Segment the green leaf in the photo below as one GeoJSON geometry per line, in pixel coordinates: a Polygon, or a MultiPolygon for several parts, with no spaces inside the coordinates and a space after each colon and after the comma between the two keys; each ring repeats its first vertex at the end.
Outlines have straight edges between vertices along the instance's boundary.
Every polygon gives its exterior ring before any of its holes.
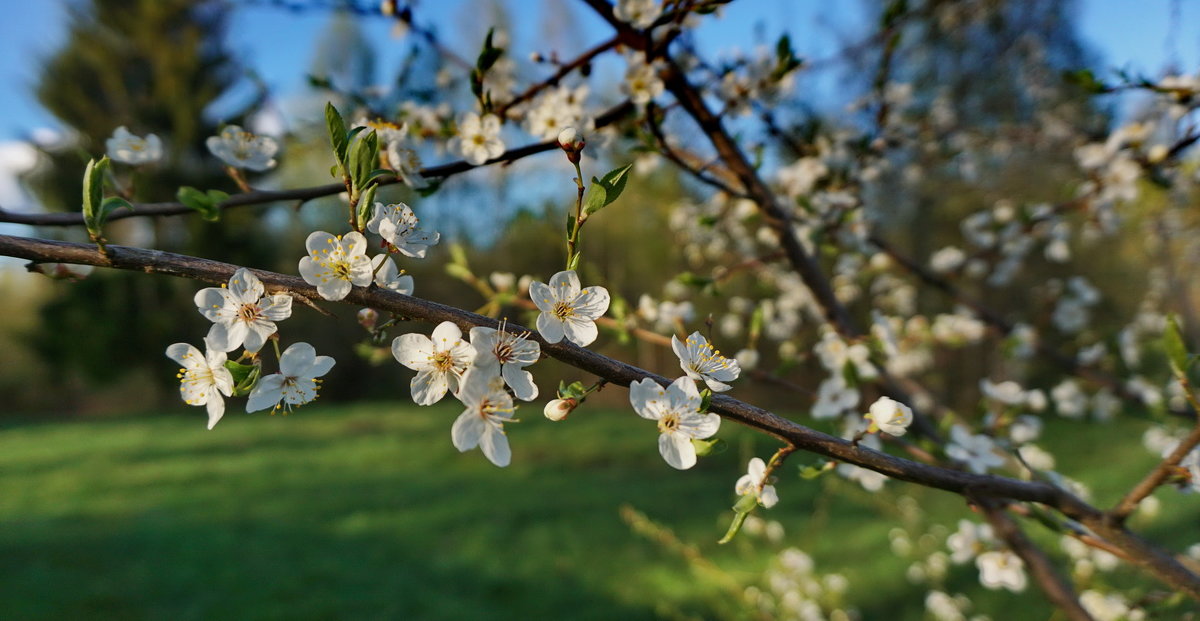
{"type": "Polygon", "coordinates": [[[1184,342],[1176,315],[1170,315],[1167,320],[1167,324],[1163,337],[1163,343],[1172,369],[1177,377],[1184,378],[1189,365],[1187,348],[1184,342]]]}
{"type": "MultiPolygon", "coordinates": [[[[734,538],[740,530],[746,519],[750,513],[748,512],[737,511],[731,524],[725,535],[717,542],[720,544],[726,544],[734,538]]],[[[754,499],[752,495],[749,498],[754,499]]]]}
{"type": "Polygon", "coordinates": [[[378,162],[378,137],[374,129],[359,136],[352,147],[348,167],[351,177],[353,188],[360,192],[364,191],[368,183],[371,171],[375,170],[378,162]]]}
{"type": "Polygon", "coordinates": [[[103,188],[106,171],[109,165],[109,160],[106,155],[98,161],[90,160],[85,169],[83,182],[82,211],[86,226],[89,232],[98,237],[102,223],[99,219],[103,198],[103,188]]]}
{"type": "Polygon", "coordinates": [[[425,187],[415,189],[418,195],[425,197],[431,196],[439,190],[443,181],[442,179],[436,179],[434,180],[427,180],[427,183],[425,187]]]}
{"type": "Polygon", "coordinates": [[[632,169],[633,163],[607,172],[600,180],[593,177],[592,182],[585,197],[584,212],[589,215],[613,203],[623,193],[628,177],[628,173],[632,169]]]}
{"type": "Polygon", "coordinates": [[[578,252],[569,259],[567,266],[567,270],[577,270],[582,256],[582,254],[578,252]]]}
{"type": "Polygon", "coordinates": [[[1094,73],[1089,69],[1081,69],[1072,71],[1068,70],[1063,72],[1063,78],[1067,83],[1075,85],[1079,87],[1086,92],[1096,94],[1102,94],[1110,91],[1112,87],[1097,79],[1094,73]]]}
{"type": "Polygon", "coordinates": [[[704,457],[712,455],[716,455],[724,452],[728,447],[727,443],[723,440],[719,438],[705,439],[706,440],[692,438],[691,442],[695,449],[698,457],[704,457]]]}
{"type": "Polygon", "coordinates": [[[332,146],[336,157],[339,164],[345,166],[347,154],[347,150],[349,146],[350,140],[343,117],[332,103],[328,102],[325,109],[325,117],[332,146]]]}
{"type": "Polygon", "coordinates": [[[702,399],[701,404],[699,410],[701,412],[707,412],[711,404],[713,394],[711,390],[706,387],[700,394],[702,399]]]}
{"type": "Polygon", "coordinates": [[[131,203],[125,199],[120,197],[108,197],[102,201],[98,217],[98,225],[102,226],[112,212],[120,208],[125,208],[132,211],[133,207],[131,203]]]}
{"type": "Polygon", "coordinates": [[[560,398],[567,398],[580,399],[584,397],[587,389],[581,381],[576,381],[564,386],[560,382],[559,394],[560,398]]]}
{"type": "Polygon", "coordinates": [[[367,223],[370,219],[373,212],[375,194],[379,185],[372,183],[359,198],[356,207],[356,216],[358,228],[361,230],[366,228],[367,223]]]}
{"type": "Polygon", "coordinates": [[[490,69],[501,56],[504,50],[493,46],[494,31],[494,27],[489,29],[484,42],[483,48],[477,59],[476,68],[481,75],[490,69]]]}
{"type": "Polygon", "coordinates": [[[800,477],[807,480],[811,480],[820,476],[832,468],[832,462],[824,460],[819,460],[816,465],[801,466],[799,469],[799,473],[800,477]]]}
{"type": "Polygon", "coordinates": [[[183,185],[177,192],[176,197],[180,202],[189,208],[199,212],[202,218],[208,221],[217,221],[220,215],[220,211],[216,204],[228,197],[225,193],[213,190],[206,194],[193,187],[183,185]],[[214,193],[225,196],[215,201],[214,193]]]}
{"type": "Polygon", "coordinates": [[[232,375],[234,386],[233,396],[240,397],[249,394],[259,378],[261,367],[258,365],[247,365],[232,361],[226,360],[225,365],[232,375]]]}
{"type": "Polygon", "coordinates": [[[608,204],[607,197],[607,190],[598,179],[593,178],[584,199],[583,209],[584,213],[589,215],[598,211],[608,204]]]}

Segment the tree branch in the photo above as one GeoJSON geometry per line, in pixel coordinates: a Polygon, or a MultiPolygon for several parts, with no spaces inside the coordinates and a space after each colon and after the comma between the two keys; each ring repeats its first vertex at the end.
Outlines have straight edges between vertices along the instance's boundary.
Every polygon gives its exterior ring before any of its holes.
{"type": "MultiPolygon", "coordinates": [[[[832,459],[864,467],[896,479],[979,499],[995,498],[1032,502],[1045,505],[1084,525],[1130,556],[1132,561],[1167,584],[1200,601],[1200,578],[1162,550],[1108,519],[1105,514],[1062,489],[1043,482],[977,474],[924,464],[882,453],[812,429],[726,395],[714,395],[710,410],[722,417],[760,431],[803,450],[832,459]]],[[[62,262],[176,276],[214,284],[224,283],[239,267],[226,263],[160,251],[112,245],[103,254],[93,245],[0,235],[0,254],[36,262],[62,262]]],[[[449,306],[376,288],[354,287],[342,303],[369,307],[431,322],[450,321],[465,330],[477,326],[498,328],[497,320],[449,306]]],[[[547,355],[623,387],[642,378],[650,378],[664,386],[670,384],[668,379],[567,342],[546,343],[537,332],[509,323],[510,331],[527,331],[547,355]]],[[[319,296],[315,288],[297,277],[259,270],[254,270],[270,291],[296,293],[316,300],[319,296]]]]}
{"type": "Polygon", "coordinates": [[[1071,585],[1061,574],[1044,552],[1026,536],[1019,526],[1005,510],[994,501],[986,501],[980,504],[984,515],[998,537],[1003,540],[1014,553],[1023,560],[1038,585],[1050,603],[1062,610],[1068,619],[1075,621],[1094,621],[1093,617],[1082,607],[1071,585]]]}
{"type": "MultiPolygon", "coordinates": [[[[239,207],[294,200],[305,201],[338,194],[346,190],[344,183],[333,183],[324,185],[290,190],[259,190],[233,195],[217,205],[220,210],[239,207]]],[[[508,164],[532,155],[560,149],[555,139],[511,149],[485,163],[477,165],[461,160],[422,169],[420,173],[425,179],[446,178],[478,168],[498,164],[508,164]]],[[[0,223],[9,223],[42,226],[82,226],[84,222],[81,212],[35,213],[17,213],[0,208],[0,223]]],[[[120,208],[107,217],[108,221],[134,217],[168,216],[197,213],[180,202],[161,202],[157,203],[135,203],[132,210],[120,208]]],[[[632,103],[626,101],[607,110],[596,119],[596,127],[600,128],[614,123],[633,111],[632,103]]],[[[379,185],[388,185],[400,182],[397,177],[380,179],[379,185]]]]}

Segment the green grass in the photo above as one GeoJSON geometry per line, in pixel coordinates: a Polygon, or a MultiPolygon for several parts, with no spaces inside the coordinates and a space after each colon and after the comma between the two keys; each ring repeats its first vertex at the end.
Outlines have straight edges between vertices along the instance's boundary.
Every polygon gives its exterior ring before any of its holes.
{"type": "MultiPolygon", "coordinates": [[[[752,583],[778,548],[744,536],[728,547],[715,545],[728,520],[733,484],[750,454],[769,455],[772,443],[728,424],[722,432],[732,449],[683,474],[670,469],[656,453],[656,429],[630,412],[583,411],[562,424],[549,423],[532,407],[521,413],[530,420],[511,427],[514,461],[508,469],[495,469],[477,452],[459,454],[449,443],[455,408],[380,403],[342,407],[308,407],[288,417],[231,415],[212,432],[204,430],[201,413],[66,423],[8,424],[0,438],[0,619],[108,619],[649,619],[679,612],[707,617],[731,605],[711,574],[695,570],[674,554],[631,532],[618,515],[621,505],[631,505],[672,530],[740,581],[752,583]]],[[[787,476],[779,485],[782,502],[765,516],[787,526],[787,543],[812,553],[821,572],[841,571],[851,580],[850,597],[867,618],[920,619],[925,589],[909,585],[903,576],[908,563],[889,552],[887,532],[900,524],[895,499],[908,493],[929,513],[953,521],[971,515],[960,498],[891,481],[883,495],[869,495],[834,476],[805,481],[787,476]]],[[[1110,502],[1154,461],[1137,440],[1141,425],[1091,426],[1048,424],[1046,443],[1063,449],[1061,469],[1091,483],[1099,501],[1110,502]]],[[[1163,489],[1164,514],[1146,528],[1147,535],[1179,547],[1198,541],[1197,501],[1163,489]]],[[[951,588],[979,593],[973,567],[954,569],[951,588]]],[[[1005,594],[984,593],[978,602],[995,617],[1013,601],[1005,594]]],[[[1025,596],[1029,618],[1047,618],[1036,595],[1025,596]]],[[[1119,574],[1114,582],[1137,580],[1132,574],[1119,574]]]]}

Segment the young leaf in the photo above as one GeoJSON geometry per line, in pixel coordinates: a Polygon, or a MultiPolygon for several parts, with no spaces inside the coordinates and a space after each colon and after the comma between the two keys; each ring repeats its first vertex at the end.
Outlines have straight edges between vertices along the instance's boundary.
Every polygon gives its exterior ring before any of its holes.
{"type": "Polygon", "coordinates": [[[354,188],[361,192],[366,188],[371,171],[375,170],[378,159],[378,135],[372,130],[359,136],[352,148],[348,167],[354,188]]]}
{"type": "Polygon", "coordinates": [[[727,443],[723,440],[719,438],[715,438],[703,440],[693,438],[691,441],[696,451],[697,456],[702,457],[723,453],[727,448],[727,443]]]}
{"type": "Polygon", "coordinates": [[[362,230],[366,228],[368,222],[371,218],[374,208],[374,199],[378,185],[371,183],[364,193],[359,197],[356,209],[356,216],[358,229],[362,230]]]}
{"type": "Polygon", "coordinates": [[[592,183],[590,184],[584,199],[584,213],[589,215],[603,208],[607,203],[607,190],[597,179],[593,178],[592,183]]]}
{"type": "MultiPolygon", "coordinates": [[[[718,544],[725,544],[732,540],[740,530],[746,519],[750,513],[748,512],[737,511],[735,506],[736,513],[733,520],[725,535],[718,541],[718,544]]],[[[748,495],[749,498],[754,499],[754,495],[748,495]]],[[[742,503],[739,500],[739,505],[742,503]]]]}
{"type": "Polygon", "coordinates": [[[1172,370],[1177,377],[1185,377],[1188,366],[1188,354],[1176,316],[1172,315],[1167,318],[1167,323],[1163,338],[1164,347],[1168,357],[1172,370]]]}
{"type": "Polygon", "coordinates": [[[233,396],[238,397],[244,396],[248,394],[257,382],[262,368],[258,365],[247,365],[232,361],[226,361],[225,366],[230,372],[233,379],[234,387],[233,396]]]}
{"type": "Polygon", "coordinates": [[[623,193],[629,172],[634,164],[630,164],[608,172],[600,179],[593,178],[585,199],[584,211],[589,215],[613,203],[623,193]]]}
{"type": "Polygon", "coordinates": [[[335,108],[331,102],[326,105],[325,112],[325,116],[332,146],[336,157],[339,164],[345,166],[350,137],[347,132],[344,120],[336,108],[335,108]]]}
{"type": "Polygon", "coordinates": [[[106,155],[98,161],[90,160],[85,169],[83,183],[82,210],[85,223],[89,232],[98,235],[100,227],[98,218],[103,200],[103,188],[106,170],[109,164],[109,160],[106,155]]]}
{"type": "Polygon", "coordinates": [[[208,221],[218,221],[220,214],[216,204],[225,199],[214,200],[213,192],[224,196],[225,193],[213,190],[206,194],[193,187],[183,185],[177,192],[176,197],[184,205],[200,213],[201,217],[208,221]]]}
{"type": "Polygon", "coordinates": [[[134,206],[125,199],[120,197],[108,197],[102,201],[100,210],[97,216],[97,225],[102,226],[112,212],[119,208],[125,208],[132,211],[134,206]]]}

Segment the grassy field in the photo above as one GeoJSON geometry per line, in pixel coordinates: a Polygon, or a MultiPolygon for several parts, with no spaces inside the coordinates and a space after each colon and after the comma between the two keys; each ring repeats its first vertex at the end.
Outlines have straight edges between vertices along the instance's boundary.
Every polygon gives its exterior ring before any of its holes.
{"type": "MultiPolygon", "coordinates": [[[[338,407],[309,406],[288,417],[231,415],[209,433],[196,410],[104,421],[6,424],[0,436],[0,619],[646,619],[687,614],[707,618],[730,604],[717,579],[631,531],[618,514],[627,503],[673,531],[739,581],[752,583],[779,548],[744,537],[729,546],[716,546],[728,518],[733,484],[751,453],[767,457],[774,445],[728,424],[721,432],[732,448],[684,474],[673,471],[657,456],[655,427],[628,411],[584,411],[562,424],[548,423],[532,407],[510,432],[515,457],[510,469],[495,469],[477,452],[458,454],[449,443],[455,408],[383,403],[338,407]]],[[[955,520],[971,515],[960,498],[892,482],[884,495],[869,495],[832,475],[811,482],[789,476],[780,482],[781,503],[767,515],[785,524],[788,544],[812,553],[821,572],[840,571],[851,580],[850,595],[867,619],[921,619],[924,590],[905,581],[907,562],[890,553],[887,532],[898,524],[895,500],[909,493],[931,514],[955,520]],[[821,495],[828,486],[848,493],[821,495]]],[[[1140,424],[1094,427],[1051,422],[1046,432],[1047,445],[1063,447],[1061,469],[1091,484],[1099,500],[1109,502],[1153,461],[1137,440],[1140,424]],[[1122,446],[1110,447],[1112,437],[1127,438],[1122,446]]],[[[1162,489],[1163,515],[1145,528],[1149,536],[1181,547],[1200,540],[1200,501],[1162,489]]],[[[998,615],[1014,602],[1005,594],[986,593],[978,601],[995,618],[1047,618],[1037,595],[1024,597],[1022,616],[998,615]]],[[[954,569],[950,587],[977,594],[974,568],[954,569]]],[[[1136,579],[1119,573],[1114,582],[1136,579]]]]}

